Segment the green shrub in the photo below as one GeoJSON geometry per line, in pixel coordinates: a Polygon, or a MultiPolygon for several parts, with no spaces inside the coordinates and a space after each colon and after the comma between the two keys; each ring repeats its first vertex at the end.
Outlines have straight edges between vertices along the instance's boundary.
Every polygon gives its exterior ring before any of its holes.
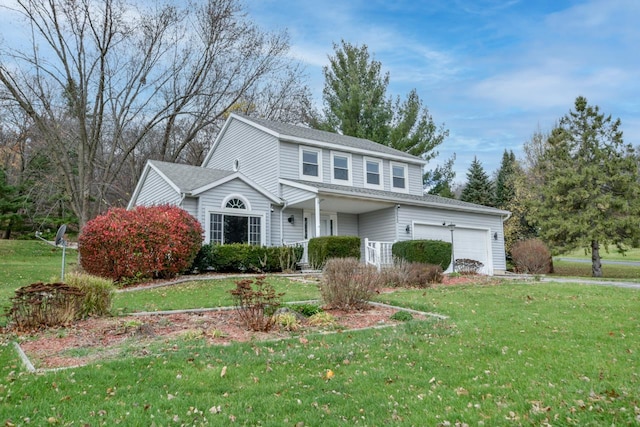
{"type": "Polygon", "coordinates": [[[409,321],[413,320],[413,318],[412,314],[406,311],[398,311],[392,315],[390,317],[391,320],[405,321],[409,321]]]}
{"type": "Polygon", "coordinates": [[[364,308],[368,301],[372,299],[379,287],[380,281],[380,276],[376,268],[370,265],[361,264],[357,258],[333,258],[326,261],[320,286],[320,291],[323,301],[328,307],[346,310],[355,310],[364,308]]]}
{"type": "Polygon", "coordinates": [[[296,304],[288,306],[290,309],[307,317],[310,317],[318,313],[323,311],[319,305],[313,304],[296,304]]]}
{"type": "Polygon", "coordinates": [[[139,206],[132,210],[118,208],[112,209],[88,222],[83,228],[78,240],[81,263],[84,270],[91,274],[119,281],[134,278],[166,278],[173,277],[189,268],[201,246],[203,230],[197,220],[184,210],[178,207],[169,205],[147,207],[139,206]]]}
{"type": "Polygon", "coordinates": [[[359,237],[355,236],[325,236],[310,239],[308,246],[309,265],[313,268],[322,268],[329,258],[360,258],[360,252],[361,242],[359,237]]]}
{"type": "Polygon", "coordinates": [[[115,288],[112,281],[110,280],[86,274],[76,273],[66,274],[65,283],[70,286],[80,289],[84,294],[82,304],[77,317],[82,318],[93,316],[104,316],[110,313],[112,299],[115,292],[115,288]]]}
{"type": "Polygon", "coordinates": [[[438,265],[445,269],[451,264],[451,243],[437,240],[408,240],[394,243],[392,247],[392,253],[395,258],[409,262],[438,265]]]}
{"type": "Polygon", "coordinates": [[[242,244],[214,245],[207,244],[202,246],[192,265],[192,269],[201,272],[212,270],[219,272],[255,272],[259,273],[278,272],[295,268],[296,263],[301,259],[303,252],[303,247],[270,247],[242,244]]]}

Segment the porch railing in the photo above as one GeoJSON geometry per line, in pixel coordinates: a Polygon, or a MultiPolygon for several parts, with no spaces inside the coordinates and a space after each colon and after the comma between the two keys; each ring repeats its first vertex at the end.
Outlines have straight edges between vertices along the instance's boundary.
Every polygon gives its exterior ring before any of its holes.
{"type": "Polygon", "coordinates": [[[389,267],[393,265],[392,245],[395,242],[372,241],[365,237],[365,263],[368,265],[374,265],[379,270],[385,267],[389,267]]]}

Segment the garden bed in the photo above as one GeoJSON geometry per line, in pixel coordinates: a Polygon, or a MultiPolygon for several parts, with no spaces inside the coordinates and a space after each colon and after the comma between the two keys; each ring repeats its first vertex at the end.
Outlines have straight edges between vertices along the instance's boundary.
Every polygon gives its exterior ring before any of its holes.
{"type": "MultiPolygon", "coordinates": [[[[147,356],[153,354],[158,345],[173,339],[204,340],[211,345],[227,345],[233,342],[259,341],[288,338],[298,336],[303,340],[305,335],[320,332],[334,332],[392,325],[400,323],[389,318],[400,308],[372,305],[366,310],[348,312],[336,310],[325,310],[335,318],[335,325],[324,327],[312,327],[302,320],[300,329],[292,332],[275,327],[269,332],[251,332],[241,323],[235,310],[219,310],[165,314],[87,319],[64,328],[55,328],[21,336],[20,345],[29,359],[37,369],[50,369],[84,365],[105,359],[114,358],[125,353],[137,356],[147,356]]],[[[414,319],[424,320],[426,315],[413,314],[414,319]]]]}

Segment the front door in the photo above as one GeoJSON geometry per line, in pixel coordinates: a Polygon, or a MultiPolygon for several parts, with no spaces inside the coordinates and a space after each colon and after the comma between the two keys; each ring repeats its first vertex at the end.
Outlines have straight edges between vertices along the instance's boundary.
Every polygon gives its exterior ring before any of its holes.
{"type": "MultiPolygon", "coordinates": [[[[321,213],[320,218],[320,236],[331,236],[338,235],[337,226],[337,214],[327,213],[321,213]]],[[[311,238],[316,237],[315,216],[314,212],[310,211],[304,211],[304,239],[307,240],[311,238]]]]}

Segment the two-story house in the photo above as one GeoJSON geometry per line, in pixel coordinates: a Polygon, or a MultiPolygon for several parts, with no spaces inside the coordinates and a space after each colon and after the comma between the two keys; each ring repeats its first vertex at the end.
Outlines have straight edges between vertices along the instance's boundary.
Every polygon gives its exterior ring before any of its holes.
{"type": "Polygon", "coordinates": [[[390,247],[393,242],[410,239],[438,239],[454,243],[455,259],[466,258],[482,261],[486,274],[505,269],[503,222],[510,212],[431,195],[423,195],[422,174],[425,163],[422,159],[371,141],[302,127],[232,114],[226,122],[201,167],[154,161],[147,162],[128,207],[139,205],[172,204],[182,207],[200,221],[205,231],[204,242],[217,244],[244,243],[263,245],[305,244],[311,237],[329,235],[354,235],[362,238],[362,258],[367,262],[379,265],[390,261],[390,247]]]}

